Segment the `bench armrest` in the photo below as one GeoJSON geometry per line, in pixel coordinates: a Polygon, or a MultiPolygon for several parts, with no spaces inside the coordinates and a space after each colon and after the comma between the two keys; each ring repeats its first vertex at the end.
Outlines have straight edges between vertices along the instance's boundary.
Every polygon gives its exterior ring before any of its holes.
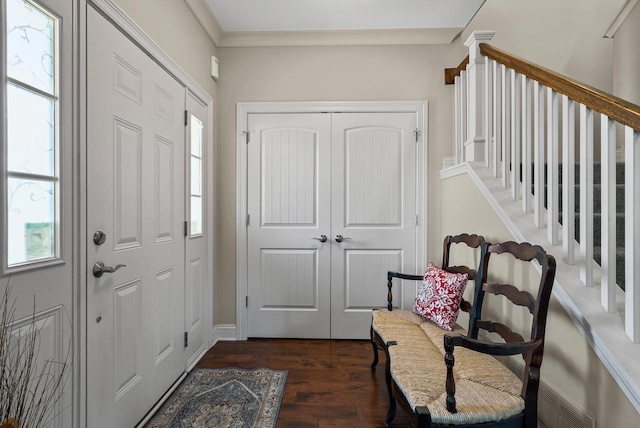
{"type": "Polygon", "coordinates": [[[387,305],[387,309],[391,311],[393,310],[392,299],[393,299],[392,292],[392,279],[395,278],[413,280],[418,280],[423,281],[423,275],[407,274],[396,272],[388,271],[387,276],[387,284],[388,290],[387,301],[388,301],[387,305]]]}
{"type": "Polygon", "coordinates": [[[444,341],[445,355],[444,359],[447,367],[446,390],[447,394],[446,401],[447,410],[452,413],[456,413],[455,388],[455,382],[453,372],[453,368],[455,363],[455,359],[453,354],[455,346],[461,346],[474,351],[491,355],[504,356],[528,353],[541,345],[542,341],[541,339],[526,342],[506,343],[495,343],[482,341],[464,336],[457,333],[444,335],[444,341]]]}

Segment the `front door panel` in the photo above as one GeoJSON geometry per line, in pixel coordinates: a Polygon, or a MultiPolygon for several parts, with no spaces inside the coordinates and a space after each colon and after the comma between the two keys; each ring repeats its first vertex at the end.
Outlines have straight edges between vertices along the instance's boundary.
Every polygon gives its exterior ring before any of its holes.
{"type": "MultiPolygon", "coordinates": [[[[416,128],[416,113],[345,113],[333,115],[332,162],[332,226],[331,329],[331,338],[367,338],[371,319],[371,308],[386,307],[386,271],[414,272],[416,264],[416,144],[413,132],[416,128]]],[[[394,289],[395,302],[402,301],[399,290],[394,289]]]]}

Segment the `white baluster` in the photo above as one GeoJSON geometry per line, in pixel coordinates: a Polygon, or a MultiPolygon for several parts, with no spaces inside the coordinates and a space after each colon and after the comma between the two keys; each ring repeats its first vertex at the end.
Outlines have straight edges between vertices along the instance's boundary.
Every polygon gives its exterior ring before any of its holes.
{"type": "Polygon", "coordinates": [[[544,119],[545,111],[544,96],[545,90],[544,86],[535,81],[533,85],[534,108],[533,129],[534,159],[534,185],[535,187],[533,208],[534,212],[534,223],[537,228],[543,228],[545,224],[544,207],[544,189],[545,173],[544,175],[545,133],[544,119]]]}
{"type": "Polygon", "coordinates": [[[606,311],[616,312],[616,212],[616,128],[615,121],[602,114],[601,119],[601,265],[602,269],[601,280],[601,302],[606,311]]]}
{"type": "Polygon", "coordinates": [[[502,128],[502,111],[503,107],[502,102],[502,77],[500,65],[495,61],[491,61],[493,66],[493,121],[492,125],[494,142],[493,159],[493,173],[495,177],[500,177],[501,173],[502,163],[501,158],[503,150],[502,146],[503,144],[502,136],[501,132],[502,128]]]}
{"type": "Polygon", "coordinates": [[[461,130],[462,124],[461,120],[462,114],[462,89],[461,80],[460,76],[455,76],[454,81],[454,88],[455,92],[454,105],[455,117],[454,115],[455,127],[455,154],[456,164],[462,163],[462,134],[461,130]]]}
{"type": "Polygon", "coordinates": [[[464,69],[460,73],[460,82],[461,90],[460,97],[461,101],[460,120],[460,132],[461,136],[460,153],[460,158],[459,163],[466,161],[465,145],[466,143],[468,126],[467,128],[468,108],[468,94],[467,73],[464,69]]]}
{"type": "Polygon", "coordinates": [[[519,200],[521,196],[521,145],[521,91],[521,85],[522,75],[510,69],[511,75],[511,195],[514,200],[519,200]]]}
{"type": "Polygon", "coordinates": [[[485,79],[484,86],[485,90],[484,103],[484,112],[485,152],[484,156],[485,160],[485,165],[491,169],[493,166],[493,154],[495,151],[495,145],[493,129],[493,114],[494,110],[493,105],[494,101],[493,97],[494,93],[493,88],[493,73],[495,61],[486,58],[485,63],[485,79]]]}
{"type": "Polygon", "coordinates": [[[563,248],[567,264],[575,264],[575,106],[574,101],[563,95],[562,100],[563,112],[562,135],[563,159],[562,169],[563,179],[563,212],[562,216],[563,220],[563,248]]]}
{"type": "Polygon", "coordinates": [[[640,134],[629,127],[625,127],[625,329],[628,336],[636,343],[640,342],[640,231],[637,223],[640,216],[640,134]]]}
{"type": "Polygon", "coordinates": [[[593,187],[594,183],[593,166],[593,142],[594,138],[593,123],[593,111],[584,105],[580,105],[580,208],[579,212],[580,218],[580,253],[582,261],[580,273],[581,281],[587,286],[593,286],[593,268],[594,264],[593,255],[593,187]]]}
{"type": "Polygon", "coordinates": [[[509,188],[511,181],[510,171],[511,159],[511,115],[510,117],[511,110],[510,106],[511,98],[511,87],[510,80],[511,74],[505,65],[500,65],[500,74],[502,78],[502,95],[501,100],[502,108],[501,125],[502,153],[502,184],[505,189],[509,188]]]}
{"type": "Polygon", "coordinates": [[[558,124],[559,112],[559,94],[550,88],[547,88],[547,229],[549,242],[553,245],[557,245],[559,242],[559,175],[559,161],[558,157],[559,147],[559,128],[558,124]]]}
{"type": "Polygon", "coordinates": [[[531,129],[532,125],[531,96],[531,88],[532,82],[528,77],[522,76],[522,140],[522,210],[527,214],[531,212],[531,129]]]}

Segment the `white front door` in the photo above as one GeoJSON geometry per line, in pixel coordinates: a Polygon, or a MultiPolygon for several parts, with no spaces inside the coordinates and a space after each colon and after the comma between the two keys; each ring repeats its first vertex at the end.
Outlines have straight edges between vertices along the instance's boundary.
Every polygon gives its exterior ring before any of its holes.
{"type": "Polygon", "coordinates": [[[330,338],[330,238],[321,243],[321,235],[330,236],[330,182],[331,116],[327,114],[251,114],[249,118],[250,141],[248,156],[248,211],[249,215],[248,252],[248,295],[249,337],[263,337],[330,338]]]}
{"type": "Polygon", "coordinates": [[[184,334],[185,330],[185,241],[184,232],[185,210],[185,143],[184,111],[185,107],[185,89],[116,28],[91,7],[87,7],[87,78],[88,82],[87,153],[87,253],[87,400],[89,425],[97,427],[130,427],[139,422],[185,370],[184,334]],[[118,270],[94,276],[93,269],[99,263],[118,270]]]}
{"type": "MultiPolygon", "coordinates": [[[[417,126],[416,113],[310,113],[306,114],[248,114],[248,185],[248,337],[342,338],[368,338],[372,307],[386,307],[386,270],[416,272],[416,144],[413,132],[417,126]]],[[[397,302],[402,297],[396,289],[397,302]]]]}

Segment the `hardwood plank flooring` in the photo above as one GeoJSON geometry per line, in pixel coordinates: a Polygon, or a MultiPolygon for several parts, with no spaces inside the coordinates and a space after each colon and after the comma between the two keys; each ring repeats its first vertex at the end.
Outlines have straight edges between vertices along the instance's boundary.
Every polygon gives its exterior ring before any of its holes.
{"type": "MultiPolygon", "coordinates": [[[[385,354],[380,352],[380,360],[376,371],[370,371],[373,353],[370,341],[336,340],[251,339],[247,341],[229,342],[218,342],[198,363],[198,368],[218,368],[232,366],[247,368],[265,367],[280,370],[289,370],[276,428],[300,428],[313,427],[317,428],[340,427],[384,427],[389,400],[384,377],[385,354]]],[[[393,425],[398,428],[411,426],[410,418],[399,405],[393,425]]]]}

